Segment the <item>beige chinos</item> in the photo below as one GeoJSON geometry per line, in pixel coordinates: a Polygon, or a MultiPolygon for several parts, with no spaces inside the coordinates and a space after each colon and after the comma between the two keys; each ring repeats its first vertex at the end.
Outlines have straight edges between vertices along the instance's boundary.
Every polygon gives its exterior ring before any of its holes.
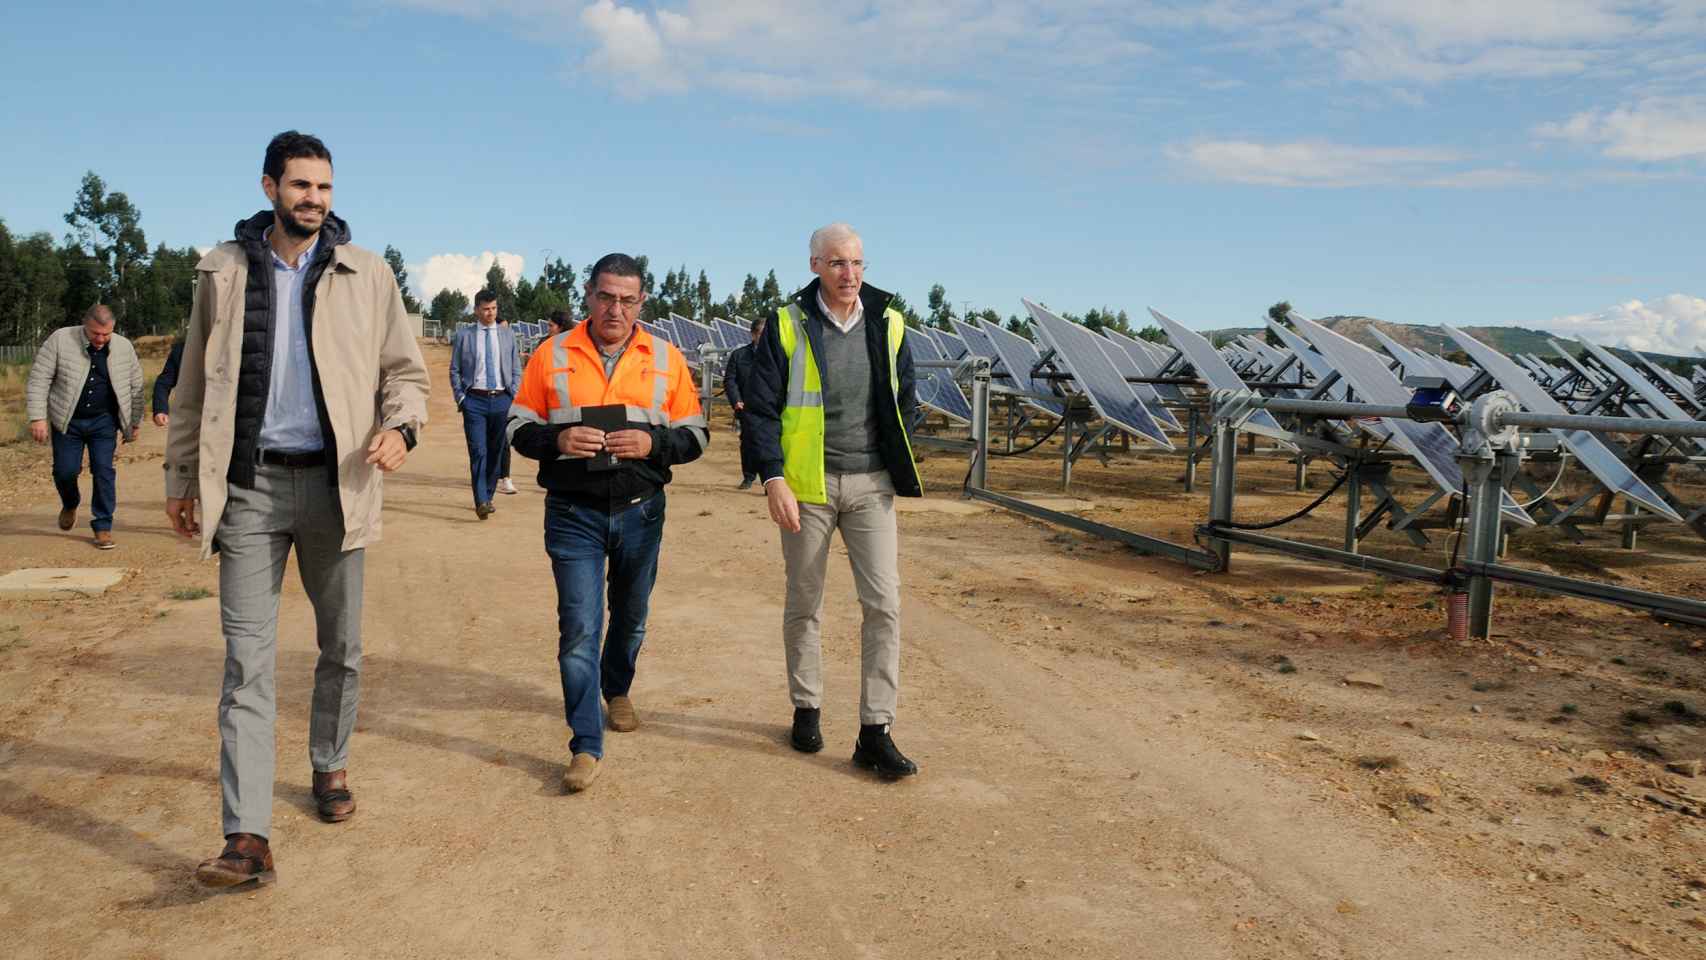
{"type": "Polygon", "coordinates": [[[821,627],[825,573],[832,534],[839,528],[848,553],[862,612],[861,637],[862,674],[860,716],[861,724],[890,724],[894,720],[898,696],[900,632],[900,584],[893,482],[885,470],[868,473],[826,475],[826,504],[799,503],[801,532],[780,531],[787,579],[783,631],[791,699],[795,707],[820,709],[822,689],[821,627]]]}

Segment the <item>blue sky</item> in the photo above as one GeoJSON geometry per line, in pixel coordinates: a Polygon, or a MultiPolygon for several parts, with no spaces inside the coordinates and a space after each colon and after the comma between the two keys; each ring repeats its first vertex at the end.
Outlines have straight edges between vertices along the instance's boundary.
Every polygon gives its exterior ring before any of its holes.
{"type": "Polygon", "coordinates": [[[65,231],[62,219],[84,170],[93,169],[140,206],[150,241],[207,246],[264,203],[257,184],[261,150],[272,133],[291,126],[321,135],[335,152],[338,210],[364,245],[402,249],[417,283],[469,284],[492,255],[536,275],[545,250],[580,265],[614,248],[707,270],[719,295],[774,266],[785,288],[804,282],[809,230],[836,219],[865,234],[869,281],[920,302],[938,281],[952,300],[1018,314],[1022,295],[1066,311],[1154,306],[1196,328],[1247,323],[1281,297],[1311,316],[1358,312],[1400,322],[1515,323],[1671,351],[1706,344],[1706,290],[1700,229],[1706,214],[1706,0],[1502,0],[1498,3],[1330,2],[895,2],[427,0],[304,0],[261,16],[239,5],[61,3],[13,5],[1,39],[0,214],[14,232],[65,231]]]}

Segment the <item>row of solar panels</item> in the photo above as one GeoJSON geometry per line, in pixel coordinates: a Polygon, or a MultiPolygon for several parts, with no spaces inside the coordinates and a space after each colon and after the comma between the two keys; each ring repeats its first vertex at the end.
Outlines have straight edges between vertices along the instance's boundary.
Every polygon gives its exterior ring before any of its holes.
{"type": "Polygon", "coordinates": [[[709,324],[671,313],[668,318],[656,322],[640,321],[640,325],[652,335],[668,341],[678,347],[685,356],[689,365],[696,368],[700,366],[702,357],[701,347],[728,352],[750,343],[749,322],[737,316],[738,323],[715,317],[709,324]]]}
{"type": "MultiPolygon", "coordinates": [[[[1597,370],[1567,356],[1568,371],[1531,356],[1516,362],[1454,327],[1445,329],[1474,362],[1473,368],[1406,347],[1375,331],[1390,360],[1316,323],[1293,315],[1290,326],[1269,322],[1283,349],[1248,336],[1218,350],[1199,334],[1152,310],[1173,349],[1104,330],[1101,336],[1027,300],[1037,344],[988,322],[956,323],[954,332],[929,328],[907,338],[916,360],[955,360],[969,353],[989,358],[1001,384],[1035,409],[1059,418],[1065,412],[1051,379],[1037,376],[1047,350],[1050,364],[1071,375],[1073,393],[1082,395],[1104,421],[1132,435],[1172,450],[1167,432],[1182,429],[1167,404],[1186,402],[1177,384],[1131,382],[1192,375],[1214,389],[1248,391],[1257,386],[1267,395],[1314,396],[1402,406],[1412,398],[1398,371],[1442,376],[1464,393],[1498,386],[1512,393],[1527,410],[1551,413],[1585,413],[1584,404],[1566,405],[1547,389],[1568,375],[1589,380],[1602,398],[1612,386],[1623,390],[1627,415],[1678,420],[1699,419],[1706,410],[1696,383],[1706,382],[1706,371],[1697,371],[1693,384],[1640,357],[1646,376],[1598,345],[1584,344],[1597,370]],[[1302,387],[1261,387],[1263,381],[1302,383],[1302,387]]],[[[1413,457],[1444,494],[1455,494],[1464,487],[1457,438],[1440,424],[1397,420],[1359,420],[1343,425],[1345,432],[1365,431],[1413,457]]],[[[1663,496],[1638,477],[1606,440],[1586,431],[1554,431],[1555,435],[1606,488],[1674,521],[1682,519],[1663,496]]],[[[920,371],[920,401],[954,420],[970,420],[970,403],[949,370],[920,371]]],[[[1243,428],[1273,437],[1286,447],[1289,434],[1270,414],[1259,410],[1243,428]]],[[[1503,511],[1516,523],[1534,522],[1507,492],[1503,511]]],[[[1699,452],[1706,453],[1706,441],[1693,441],[1699,452]]]]}

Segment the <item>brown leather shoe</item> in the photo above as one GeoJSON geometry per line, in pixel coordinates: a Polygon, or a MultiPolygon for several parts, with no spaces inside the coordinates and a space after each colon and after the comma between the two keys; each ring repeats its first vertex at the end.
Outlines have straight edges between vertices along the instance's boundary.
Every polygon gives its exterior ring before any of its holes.
{"type": "Polygon", "coordinates": [[[97,549],[104,550],[109,550],[114,549],[116,545],[110,531],[106,530],[95,531],[93,535],[93,544],[97,549]]]}
{"type": "Polygon", "coordinates": [[[259,886],[271,884],[277,879],[267,839],[253,834],[236,833],[230,835],[220,856],[201,862],[195,870],[195,878],[202,886],[210,888],[227,888],[252,882],[259,886]]]}
{"type": "Polygon", "coordinates": [[[625,695],[611,697],[608,703],[607,710],[608,725],[613,731],[622,732],[630,732],[638,729],[639,723],[631,698],[625,695]]]}
{"type": "Polygon", "coordinates": [[[475,510],[479,520],[486,520],[491,514],[495,512],[490,504],[484,503],[480,503],[475,505],[475,510]]]}
{"type": "Polygon", "coordinates": [[[325,823],[336,823],[351,818],[357,809],[352,792],[348,789],[345,769],[327,773],[315,772],[313,776],[313,794],[316,801],[318,814],[325,823]]]}
{"type": "Polygon", "coordinates": [[[59,530],[68,531],[72,529],[75,523],[77,512],[77,508],[73,507],[68,509],[63,509],[58,515],[57,521],[59,530]]]}
{"type": "Polygon", "coordinates": [[[577,793],[588,789],[596,779],[600,770],[600,760],[588,753],[573,754],[571,762],[564,775],[564,785],[567,792],[577,793]]]}

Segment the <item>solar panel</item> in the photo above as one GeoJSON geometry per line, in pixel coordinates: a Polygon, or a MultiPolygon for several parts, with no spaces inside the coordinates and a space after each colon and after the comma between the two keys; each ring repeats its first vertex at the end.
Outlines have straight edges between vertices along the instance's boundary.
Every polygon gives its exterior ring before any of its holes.
{"type": "Polygon", "coordinates": [[[998,363],[1000,358],[990,337],[978,326],[976,321],[968,322],[953,320],[953,324],[966,349],[968,354],[983,357],[990,360],[992,364],[998,363]]]}
{"type": "Polygon", "coordinates": [[[641,319],[637,324],[652,336],[672,343],[676,343],[676,336],[673,331],[666,332],[664,328],[656,324],[641,319]]]}
{"type": "Polygon", "coordinates": [[[1032,380],[1030,373],[1040,361],[1040,353],[1030,341],[986,321],[979,321],[982,329],[996,352],[1016,389],[1032,395],[1024,398],[1025,402],[1058,418],[1064,416],[1064,405],[1054,397],[1050,383],[1044,380],[1032,380]]]}
{"type": "MultiPolygon", "coordinates": [[[[1628,468],[1619,457],[1596,436],[1586,431],[1553,429],[1553,433],[1576,455],[1578,459],[1607,489],[1624,495],[1663,516],[1679,521],[1681,517],[1654,491],[1628,468]]],[[[1507,358],[1497,351],[1454,327],[1444,324],[1444,329],[1473,359],[1526,409],[1534,413],[1566,414],[1570,412],[1507,358]]]]}
{"type": "Polygon", "coordinates": [[[1165,406],[1162,398],[1155,385],[1144,383],[1133,383],[1130,378],[1142,378],[1148,376],[1138,362],[1120,341],[1113,338],[1119,335],[1114,331],[1104,328],[1102,332],[1107,342],[1105,352],[1149,413],[1162,427],[1176,431],[1184,429],[1170,410],[1165,406]]]}
{"type": "MultiPolygon", "coordinates": [[[[1694,419],[1666,394],[1634,368],[1604,348],[1583,340],[1582,344],[1595,358],[1628,386],[1662,419],[1689,421],[1694,419]]],[[[1706,438],[1688,438],[1699,449],[1706,453],[1706,438]]]]}
{"type": "MultiPolygon", "coordinates": [[[[955,420],[969,423],[972,417],[971,405],[948,369],[940,368],[916,369],[918,401],[955,420]]],[[[922,361],[941,361],[945,359],[934,339],[915,330],[908,330],[903,339],[910,349],[915,364],[922,361]]]]}
{"type": "Polygon", "coordinates": [[[725,349],[731,351],[752,342],[749,330],[722,318],[714,318],[713,329],[725,349]]]}
{"type": "MultiPolygon", "coordinates": [[[[1350,385],[1363,402],[1384,405],[1407,405],[1413,395],[1375,352],[1310,320],[1291,313],[1290,318],[1350,385]]],[[[1460,448],[1456,439],[1439,423],[1424,423],[1389,417],[1384,422],[1392,431],[1392,441],[1417,461],[1444,492],[1459,494],[1465,485],[1465,479],[1455,458],[1460,448]]],[[[1534,522],[1506,491],[1502,491],[1500,512],[1516,522],[1532,526],[1534,522]]]]}
{"type": "Polygon", "coordinates": [[[947,360],[958,360],[966,355],[966,345],[960,337],[948,330],[937,328],[925,328],[926,333],[933,338],[947,360]]]}
{"type": "Polygon", "coordinates": [[[1582,365],[1575,355],[1552,339],[1548,339],[1548,343],[1561,357],[1569,368],[1579,376],[1590,389],[1602,389],[1607,385],[1600,374],[1582,365]]]}
{"type": "MultiPolygon", "coordinates": [[[[1151,308],[1149,311],[1166,332],[1169,340],[1196,372],[1213,390],[1232,390],[1247,393],[1253,392],[1215,350],[1207,339],[1151,308]]],[[[1243,429],[1269,436],[1288,444],[1289,433],[1283,429],[1267,410],[1256,410],[1246,422],[1243,429]]]]}
{"type": "Polygon", "coordinates": [[[677,333],[676,345],[680,348],[690,366],[698,367],[701,362],[699,348],[703,345],[718,345],[711,328],[694,320],[671,313],[669,319],[677,333]]]}
{"type": "Polygon", "coordinates": [[[1670,370],[1655,363],[1638,351],[1631,351],[1652,376],[1678,393],[1686,405],[1694,407],[1697,411],[1701,409],[1701,405],[1696,395],[1695,388],[1693,384],[1670,370]]]}
{"type": "MultiPolygon", "coordinates": [[[[1147,341],[1127,336],[1116,331],[1104,329],[1103,333],[1109,340],[1122,348],[1135,365],[1141,377],[1158,378],[1167,358],[1156,356],[1163,351],[1150,349],[1154,346],[1147,341]]],[[[1149,384],[1162,400],[1170,400],[1179,405],[1189,405],[1189,399],[1177,384],[1149,384]]],[[[1159,421],[1170,421],[1175,429],[1183,429],[1171,411],[1163,407],[1151,409],[1159,421]]]]}
{"type": "Polygon", "coordinates": [[[1133,435],[1147,439],[1169,450],[1173,449],[1172,443],[1145,407],[1110,356],[1119,347],[1081,326],[1061,318],[1029,300],[1022,300],[1035,322],[1035,328],[1042,341],[1053,348],[1067,370],[1073,374],[1077,386],[1088,398],[1092,406],[1103,420],[1133,435]]]}

